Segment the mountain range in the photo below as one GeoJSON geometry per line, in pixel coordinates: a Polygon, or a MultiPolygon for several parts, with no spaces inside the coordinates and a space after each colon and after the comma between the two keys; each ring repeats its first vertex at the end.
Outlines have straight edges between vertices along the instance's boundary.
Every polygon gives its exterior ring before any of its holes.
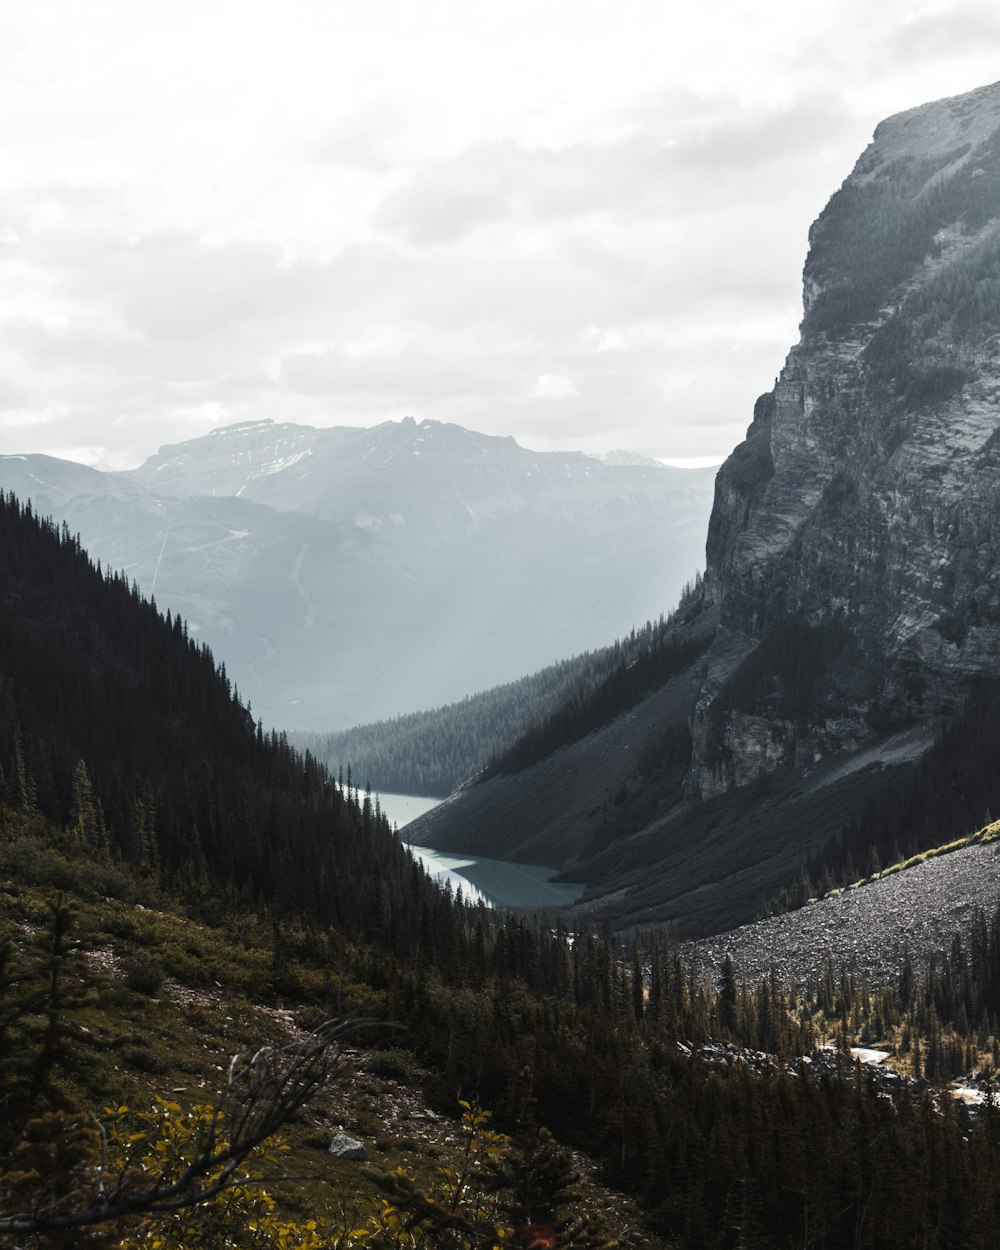
{"type": "Polygon", "coordinates": [[[409,419],[366,429],[263,423],[229,426],[200,438],[165,447],[134,472],[107,473],[45,456],[0,456],[0,486],[68,525],[92,556],[131,578],[224,658],[231,677],[266,725],[327,730],[446,703],[606,642],[668,608],[703,560],[703,535],[711,502],[713,470],[679,470],[621,452],[602,460],[580,454],[530,452],[510,438],[487,437],[453,425],[409,419]]]}

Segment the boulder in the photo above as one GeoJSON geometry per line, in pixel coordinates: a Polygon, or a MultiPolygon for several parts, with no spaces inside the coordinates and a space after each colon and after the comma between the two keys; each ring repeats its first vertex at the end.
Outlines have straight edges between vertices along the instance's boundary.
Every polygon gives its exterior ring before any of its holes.
{"type": "Polygon", "coordinates": [[[360,1161],[368,1161],[369,1155],[366,1146],[361,1141],[343,1133],[338,1133],[333,1139],[329,1148],[329,1153],[337,1158],[360,1161]]]}

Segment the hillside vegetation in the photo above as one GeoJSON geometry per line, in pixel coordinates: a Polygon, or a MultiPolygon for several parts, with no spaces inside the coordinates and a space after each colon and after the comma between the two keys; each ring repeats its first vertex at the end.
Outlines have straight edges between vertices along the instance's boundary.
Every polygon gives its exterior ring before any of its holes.
{"type": "Polygon", "coordinates": [[[359,781],[383,792],[445,797],[484,767],[486,762],[523,731],[525,726],[543,716],[573,689],[607,670],[607,649],[566,660],[515,682],[495,687],[446,706],[326,734],[297,731],[289,734],[290,741],[326,764],[332,773],[346,772],[348,766],[359,781]]]}
{"type": "Polygon", "coordinates": [[[1000,688],[985,682],[955,719],[940,730],[933,745],[902,784],[889,784],[808,859],[806,866],[808,893],[827,893],[831,888],[850,884],[889,865],[939,846],[943,841],[970,834],[992,821],[992,814],[1000,810],[1000,776],[996,767],[1000,754],[1000,688]]]}
{"type": "MultiPolygon", "coordinates": [[[[809,1052],[821,1037],[885,1039],[920,1076],[991,1064],[998,1002],[978,945],[952,949],[949,978],[871,990],[844,975],[796,992],[775,982],[741,986],[723,966],[718,987],[692,977],[664,941],[623,948],[582,929],[570,940],[558,921],[509,917],[464,905],[433,887],[366,801],[251,723],[211,658],[120,579],[92,568],[73,540],[7,498],[0,503],[4,702],[3,793],[0,797],[0,1022],[5,1040],[0,1067],[0,1243],[6,1247],[251,1245],[262,1250],[379,1247],[702,1245],[727,1250],[753,1239],[774,1247],[799,1246],[806,1221],[817,1246],[910,1247],[919,1229],[947,1227],[951,1245],[978,1244],[1000,1216],[1000,1129],[987,1112],[970,1136],[946,1104],[903,1085],[890,1102],[861,1080],[795,1078],[781,1066],[715,1065],[699,1057],[709,1036],[787,1056],[809,1052]],[[309,1028],[354,1014],[393,1028],[356,1034],[365,1050],[353,1075],[309,1028]],[[309,1110],[280,1093],[275,1117],[267,1073],[301,1075],[311,1061],[332,1067],[333,1083],[309,1110]],[[341,1123],[364,1135],[377,1161],[357,1169],[326,1162],[329,1133],[341,1123]],[[642,1215],[582,1176],[566,1145],[585,1151],[601,1166],[603,1182],[634,1194],[642,1215]],[[266,1138],[252,1150],[242,1106],[256,1107],[250,1126],[286,1126],[290,1154],[266,1138]],[[189,1170],[213,1139],[234,1166],[225,1176],[189,1170]],[[429,1133],[426,1115],[451,1117],[460,1114],[429,1133]],[[155,1205],[165,1185],[181,1205],[155,1205]]],[[[988,953],[997,925],[983,927],[988,953]]]]}

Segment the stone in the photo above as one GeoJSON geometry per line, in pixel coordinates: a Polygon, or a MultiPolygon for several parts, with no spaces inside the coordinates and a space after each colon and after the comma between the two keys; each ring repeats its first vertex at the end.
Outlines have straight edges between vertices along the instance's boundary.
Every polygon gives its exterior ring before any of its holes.
{"type": "Polygon", "coordinates": [[[369,1153],[363,1142],[343,1133],[338,1133],[333,1139],[329,1148],[329,1153],[337,1158],[350,1160],[363,1161],[369,1161],[369,1153]]]}

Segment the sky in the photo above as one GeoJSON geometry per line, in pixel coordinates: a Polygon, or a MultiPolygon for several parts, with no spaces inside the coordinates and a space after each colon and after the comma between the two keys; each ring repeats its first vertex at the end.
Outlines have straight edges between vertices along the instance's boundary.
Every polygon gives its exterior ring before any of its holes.
{"type": "Polygon", "coordinates": [[[743,436],[757,395],[770,388],[797,333],[808,228],[886,115],[991,82],[1000,76],[1000,12],[994,4],[773,0],[503,0],[239,0],[0,0],[0,453],[43,452],[108,468],[131,468],[160,447],[230,423],[267,418],[318,425],[368,425],[412,415],[513,437],[534,449],[629,450],[675,462],[720,461],[743,436]]]}

